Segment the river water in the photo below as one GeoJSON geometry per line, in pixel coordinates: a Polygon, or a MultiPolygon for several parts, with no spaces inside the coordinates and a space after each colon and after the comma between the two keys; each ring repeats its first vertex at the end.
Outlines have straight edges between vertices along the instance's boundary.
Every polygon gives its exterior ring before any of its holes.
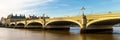
{"type": "Polygon", "coordinates": [[[78,29],[63,30],[47,30],[33,29],[23,29],[9,28],[0,28],[0,40],[120,40],[120,30],[117,26],[117,28],[113,28],[114,30],[113,29],[113,34],[94,34],[96,33],[92,34],[93,33],[87,34],[80,34],[80,30],[78,29]]]}

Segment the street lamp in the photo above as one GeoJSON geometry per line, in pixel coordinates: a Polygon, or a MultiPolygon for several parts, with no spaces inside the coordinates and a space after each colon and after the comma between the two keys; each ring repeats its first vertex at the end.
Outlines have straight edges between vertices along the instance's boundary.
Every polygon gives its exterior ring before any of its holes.
{"type": "Polygon", "coordinates": [[[85,8],[83,7],[81,8],[82,14],[83,16],[84,14],[85,8]]]}
{"type": "Polygon", "coordinates": [[[84,32],[84,29],[86,29],[87,20],[86,15],[84,15],[85,8],[83,7],[81,8],[82,14],[82,27],[81,28],[84,32]]]}

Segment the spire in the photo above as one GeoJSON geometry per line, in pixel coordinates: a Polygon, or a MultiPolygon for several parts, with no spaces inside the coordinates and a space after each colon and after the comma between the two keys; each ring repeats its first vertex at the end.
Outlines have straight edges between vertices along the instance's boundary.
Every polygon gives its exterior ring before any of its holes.
{"type": "Polygon", "coordinates": [[[17,14],[14,15],[17,16],[17,14]]]}
{"type": "Polygon", "coordinates": [[[23,16],[25,17],[25,13],[23,16]]]}
{"type": "Polygon", "coordinates": [[[45,13],[44,12],[42,16],[45,17],[45,13]]]}
{"type": "Polygon", "coordinates": [[[109,14],[113,12],[109,11],[108,14],[109,12],[109,14]]]}
{"type": "Polygon", "coordinates": [[[23,14],[20,14],[20,18],[22,15],[23,14]]]}
{"type": "Polygon", "coordinates": [[[83,7],[81,8],[82,14],[83,17],[84,15],[85,8],[83,7]]]}

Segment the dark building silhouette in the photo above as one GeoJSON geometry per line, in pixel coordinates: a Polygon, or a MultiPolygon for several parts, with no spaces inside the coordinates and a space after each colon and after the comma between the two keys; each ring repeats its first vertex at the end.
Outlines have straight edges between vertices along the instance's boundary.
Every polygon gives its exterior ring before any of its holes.
{"type": "Polygon", "coordinates": [[[36,15],[30,16],[29,14],[29,19],[39,19],[39,17],[35,16],[36,15]]]}
{"type": "Polygon", "coordinates": [[[25,15],[21,15],[19,16],[15,15],[15,17],[13,14],[9,14],[11,15],[8,15],[7,20],[11,21],[9,22],[21,21],[26,19],[25,15]]]}

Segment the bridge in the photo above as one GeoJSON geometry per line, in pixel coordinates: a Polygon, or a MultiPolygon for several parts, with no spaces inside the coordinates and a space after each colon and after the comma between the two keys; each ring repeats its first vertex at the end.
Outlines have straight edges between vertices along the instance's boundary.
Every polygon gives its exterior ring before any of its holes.
{"type": "Polygon", "coordinates": [[[120,16],[119,12],[115,12],[117,13],[112,13],[98,14],[84,15],[84,14],[80,16],[75,16],[61,17],[54,18],[44,19],[46,18],[42,19],[28,20],[21,21],[11,22],[10,22],[8,27],[17,27],[32,28],[70,28],[71,25],[76,25],[80,27],[82,29],[111,29],[113,25],[120,23],[120,16]]]}

